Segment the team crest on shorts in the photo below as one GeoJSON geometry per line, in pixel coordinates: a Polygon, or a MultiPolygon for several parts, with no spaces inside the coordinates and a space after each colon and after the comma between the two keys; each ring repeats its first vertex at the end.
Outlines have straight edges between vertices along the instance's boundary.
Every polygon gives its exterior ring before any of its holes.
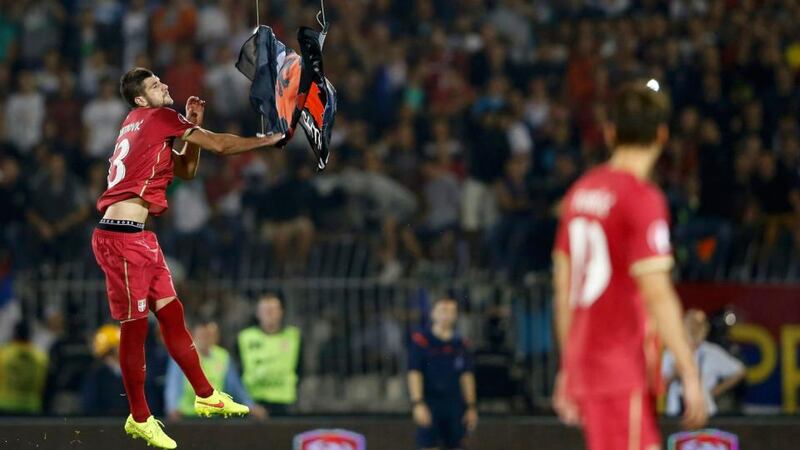
{"type": "Polygon", "coordinates": [[[670,435],[667,448],[669,450],[739,450],[738,439],[736,435],[718,430],[712,429],[706,429],[692,432],[682,432],[670,435]]]}
{"type": "Polygon", "coordinates": [[[317,429],[300,434],[294,437],[293,444],[293,450],[366,450],[366,441],[363,435],[343,429],[317,429]]]}
{"type": "Polygon", "coordinates": [[[139,312],[143,312],[146,310],[147,304],[146,299],[141,299],[137,301],[137,308],[139,312]]]}

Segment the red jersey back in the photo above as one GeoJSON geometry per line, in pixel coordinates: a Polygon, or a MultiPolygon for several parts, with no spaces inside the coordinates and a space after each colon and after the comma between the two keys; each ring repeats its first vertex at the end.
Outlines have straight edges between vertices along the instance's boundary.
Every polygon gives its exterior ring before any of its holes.
{"type": "Polygon", "coordinates": [[[575,396],[593,395],[648,388],[648,371],[645,349],[646,310],[634,277],[652,271],[670,270],[673,263],[670,244],[667,207],[663,195],[657,187],[630,174],[604,165],[587,173],[572,186],[565,198],[556,240],[556,249],[570,258],[570,300],[572,315],[563,365],[568,374],[568,390],[575,396]]]}
{"type": "Polygon", "coordinates": [[[97,201],[97,207],[101,214],[112,204],[130,198],[138,196],[149,203],[149,212],[157,216],[167,209],[166,190],[173,177],[172,145],[175,138],[183,137],[186,131],[197,126],[171,108],[161,108],[134,108],[123,121],[110,162],[107,188],[97,201]]]}

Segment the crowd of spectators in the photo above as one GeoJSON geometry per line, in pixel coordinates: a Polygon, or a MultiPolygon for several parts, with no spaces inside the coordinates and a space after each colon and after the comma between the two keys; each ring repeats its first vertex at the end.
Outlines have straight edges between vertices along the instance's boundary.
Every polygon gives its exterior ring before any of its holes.
{"type": "MultiPolygon", "coordinates": [[[[439,260],[459,268],[482,267],[512,279],[547,268],[559,200],[571,182],[583,171],[607,157],[601,126],[614,85],[632,77],[656,78],[670,95],[674,110],[670,142],[655,177],[670,199],[678,255],[688,276],[725,276],[725,268],[761,243],[754,258],[791,268],[792,247],[798,243],[800,141],[798,79],[800,72],[800,4],[790,0],[551,0],[389,1],[330,0],[325,3],[332,28],[325,44],[326,73],[338,89],[339,110],[332,140],[332,162],[324,174],[314,174],[299,134],[285,151],[266,150],[224,160],[204,155],[198,181],[173,184],[170,190],[171,211],[157,223],[164,248],[186,264],[226,256],[249,239],[270,241],[276,260],[290,271],[302,272],[314,242],[322,236],[343,233],[374,237],[378,273],[389,279],[439,260]],[[789,249],[775,263],[773,249],[789,249]]],[[[256,133],[259,122],[248,104],[248,82],[233,66],[240,47],[257,22],[252,0],[0,0],[0,223],[3,258],[13,255],[14,268],[60,261],[86,253],[88,230],[97,218],[92,202],[104,188],[108,157],[126,108],[114,89],[120,73],[134,65],[152,67],[169,86],[178,110],[195,93],[209,100],[205,125],[212,130],[256,133]]],[[[317,1],[261,0],[261,20],[291,47],[296,26],[315,24],[317,1]]]]}

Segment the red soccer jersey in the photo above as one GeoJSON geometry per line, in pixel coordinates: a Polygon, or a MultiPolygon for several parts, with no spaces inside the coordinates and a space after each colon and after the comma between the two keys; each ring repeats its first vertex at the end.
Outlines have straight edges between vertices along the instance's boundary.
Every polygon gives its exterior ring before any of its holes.
{"type": "Polygon", "coordinates": [[[604,165],[587,173],[571,187],[565,198],[555,248],[570,258],[570,301],[572,316],[563,364],[568,376],[568,390],[575,396],[606,394],[635,389],[647,389],[648,379],[645,345],[646,311],[634,276],[652,271],[669,270],[673,263],[670,244],[667,207],[663,195],[657,187],[630,174],[604,165]]]}
{"type": "Polygon", "coordinates": [[[110,162],[107,188],[97,201],[97,208],[102,214],[112,204],[130,198],[138,196],[149,203],[149,212],[154,215],[159,215],[167,209],[166,189],[173,177],[172,144],[175,138],[183,137],[186,131],[197,126],[171,108],[161,108],[134,108],[123,121],[110,162]]]}

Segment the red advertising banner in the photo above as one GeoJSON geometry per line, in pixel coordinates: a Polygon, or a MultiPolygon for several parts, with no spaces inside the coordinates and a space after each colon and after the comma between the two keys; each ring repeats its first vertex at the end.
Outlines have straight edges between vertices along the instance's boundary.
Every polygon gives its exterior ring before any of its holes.
{"type": "Polygon", "coordinates": [[[736,314],[737,322],[731,329],[730,338],[741,346],[741,355],[747,367],[745,402],[749,405],[760,406],[795,414],[798,410],[798,389],[800,385],[800,302],[800,285],[761,285],[753,284],[685,283],[678,286],[678,291],[685,306],[700,309],[712,314],[726,308],[730,309],[736,314]]]}

